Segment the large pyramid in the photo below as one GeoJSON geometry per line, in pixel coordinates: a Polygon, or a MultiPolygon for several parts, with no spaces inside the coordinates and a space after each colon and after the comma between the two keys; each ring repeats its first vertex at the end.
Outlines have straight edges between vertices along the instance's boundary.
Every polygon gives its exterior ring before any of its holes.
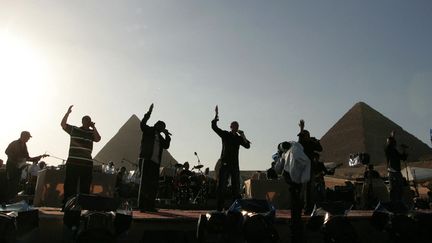
{"type": "Polygon", "coordinates": [[[381,114],[363,102],[359,102],[352,107],[321,139],[321,144],[323,148],[321,155],[322,160],[328,162],[333,162],[342,163],[348,167],[348,158],[351,153],[364,152],[369,153],[371,158],[371,163],[376,164],[385,164],[386,160],[384,150],[386,139],[393,129],[396,133],[396,138],[399,144],[405,144],[409,146],[408,153],[409,154],[408,161],[417,161],[428,158],[432,155],[432,149],[427,145],[381,114]]]}
{"type": "MultiPolygon", "coordinates": [[[[128,170],[134,170],[136,169],[140,148],[142,133],[140,127],[140,119],[136,115],[132,115],[128,120],[111,139],[107,143],[98,153],[94,158],[96,164],[107,164],[111,161],[113,161],[116,168],[124,166],[128,170]]],[[[177,163],[177,162],[167,150],[163,150],[162,158],[161,167],[168,167],[177,163]]]]}

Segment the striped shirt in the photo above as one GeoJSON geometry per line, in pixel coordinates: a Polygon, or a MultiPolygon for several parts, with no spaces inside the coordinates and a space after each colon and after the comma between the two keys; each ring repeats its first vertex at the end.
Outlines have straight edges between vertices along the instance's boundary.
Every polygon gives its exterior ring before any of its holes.
{"type": "Polygon", "coordinates": [[[94,130],[85,129],[67,124],[65,130],[70,136],[70,142],[69,155],[66,163],[84,166],[93,166],[93,160],[91,155],[92,153],[94,137],[94,130]]]}

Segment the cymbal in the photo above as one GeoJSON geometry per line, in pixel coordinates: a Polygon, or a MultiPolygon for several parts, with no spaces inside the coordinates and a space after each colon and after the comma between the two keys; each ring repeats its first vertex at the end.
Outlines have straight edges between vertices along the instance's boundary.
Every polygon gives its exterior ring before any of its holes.
{"type": "Polygon", "coordinates": [[[195,169],[200,169],[204,167],[204,165],[198,165],[193,167],[195,169]]]}
{"type": "Polygon", "coordinates": [[[175,164],[174,167],[178,168],[182,168],[183,166],[183,164],[177,163],[179,164],[175,164]]]}

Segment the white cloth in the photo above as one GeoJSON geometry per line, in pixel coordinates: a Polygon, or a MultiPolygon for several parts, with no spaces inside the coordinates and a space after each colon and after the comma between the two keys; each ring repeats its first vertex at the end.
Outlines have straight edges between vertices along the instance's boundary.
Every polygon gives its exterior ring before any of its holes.
{"type": "Polygon", "coordinates": [[[275,166],[276,172],[280,174],[284,171],[290,174],[292,181],[296,183],[307,183],[310,179],[311,162],[304,152],[301,144],[297,142],[292,141],[288,143],[292,144],[291,145],[290,149],[282,154],[281,158],[277,162],[275,166]]]}

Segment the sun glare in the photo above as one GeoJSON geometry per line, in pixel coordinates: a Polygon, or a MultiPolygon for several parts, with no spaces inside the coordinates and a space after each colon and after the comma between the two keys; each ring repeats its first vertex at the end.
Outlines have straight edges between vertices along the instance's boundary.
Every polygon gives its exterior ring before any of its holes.
{"type": "Polygon", "coordinates": [[[31,46],[28,41],[15,37],[7,33],[0,32],[0,82],[1,86],[0,103],[0,112],[10,117],[19,117],[19,113],[24,111],[29,112],[32,108],[36,108],[40,102],[40,94],[46,87],[46,64],[42,57],[31,46]]]}

